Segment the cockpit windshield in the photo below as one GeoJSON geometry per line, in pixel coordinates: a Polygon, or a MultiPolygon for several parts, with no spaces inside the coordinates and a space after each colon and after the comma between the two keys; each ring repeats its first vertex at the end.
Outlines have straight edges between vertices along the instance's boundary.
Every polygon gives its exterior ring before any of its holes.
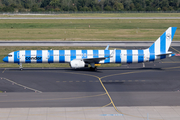
{"type": "Polygon", "coordinates": [[[12,57],[12,55],[8,55],[8,57],[12,57]]]}

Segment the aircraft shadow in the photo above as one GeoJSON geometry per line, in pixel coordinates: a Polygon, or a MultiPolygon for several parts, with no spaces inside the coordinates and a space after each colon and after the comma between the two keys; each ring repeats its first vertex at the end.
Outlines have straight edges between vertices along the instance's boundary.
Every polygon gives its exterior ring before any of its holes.
{"type": "MultiPolygon", "coordinates": [[[[133,70],[137,71],[135,70],[164,70],[161,68],[154,68],[148,67],[146,68],[99,68],[95,71],[91,70],[88,68],[75,69],[67,68],[42,68],[44,69],[40,68],[24,68],[22,71],[36,71],[34,70],[39,71],[68,71],[66,72],[71,71],[80,71],[84,72],[82,71],[86,72],[88,71],[89,72],[96,72],[109,71],[111,70],[116,71],[121,70],[119,71],[123,70],[123,71],[127,70],[126,71],[133,70]]],[[[19,68],[9,68],[11,69],[7,69],[5,70],[12,71],[21,71],[19,68]]]]}
{"type": "Polygon", "coordinates": [[[164,70],[161,68],[153,68],[147,67],[149,68],[120,68],[112,69],[114,68],[104,69],[98,69],[101,70],[164,70]]]}

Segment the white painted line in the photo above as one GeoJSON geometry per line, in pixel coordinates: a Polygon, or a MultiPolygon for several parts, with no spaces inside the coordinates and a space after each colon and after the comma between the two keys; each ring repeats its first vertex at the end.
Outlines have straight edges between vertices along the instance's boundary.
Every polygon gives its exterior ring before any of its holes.
{"type": "Polygon", "coordinates": [[[6,78],[3,78],[3,79],[8,81],[12,83],[27,89],[31,90],[35,92],[41,93],[43,92],[29,87],[28,87],[15,82],[6,78]]]}
{"type": "Polygon", "coordinates": [[[101,114],[101,116],[123,116],[123,114],[101,114]]]}

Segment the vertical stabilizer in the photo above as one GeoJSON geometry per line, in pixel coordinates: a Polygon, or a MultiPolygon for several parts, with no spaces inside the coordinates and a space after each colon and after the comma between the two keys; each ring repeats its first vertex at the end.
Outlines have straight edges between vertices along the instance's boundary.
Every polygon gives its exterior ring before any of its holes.
{"type": "Polygon", "coordinates": [[[169,27],[158,39],[154,42],[152,46],[149,47],[149,51],[150,53],[161,54],[167,53],[168,51],[172,41],[177,28],[178,27],[169,27]]]}

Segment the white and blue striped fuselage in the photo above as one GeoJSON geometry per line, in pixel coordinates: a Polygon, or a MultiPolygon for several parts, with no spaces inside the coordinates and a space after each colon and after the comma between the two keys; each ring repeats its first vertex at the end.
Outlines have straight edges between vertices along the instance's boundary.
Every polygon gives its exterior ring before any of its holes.
{"type": "Polygon", "coordinates": [[[76,59],[81,60],[93,58],[99,58],[108,57],[105,59],[98,61],[100,62],[95,62],[98,63],[102,64],[111,63],[140,63],[144,62],[153,61],[157,59],[162,59],[168,57],[174,56],[173,54],[169,55],[167,55],[157,56],[155,52],[153,52],[151,53],[149,49],[145,49],[147,50],[22,50],[13,52],[8,54],[7,58],[8,57],[6,62],[11,63],[68,63],[76,59]],[[112,53],[113,55],[110,54],[112,53]]]}
{"type": "Polygon", "coordinates": [[[90,64],[92,68],[96,68],[94,64],[98,64],[98,63],[102,64],[111,63],[140,63],[145,62],[154,61],[158,59],[163,59],[167,57],[171,57],[176,55],[169,51],[168,51],[174,36],[175,32],[177,28],[175,27],[169,27],[149,48],[142,50],[108,50],[108,47],[106,48],[107,50],[22,50],[9,53],[3,60],[4,62],[13,63],[19,63],[20,65],[23,63],[70,63],[71,68],[80,68],[85,67],[89,64],[90,64]]]}

